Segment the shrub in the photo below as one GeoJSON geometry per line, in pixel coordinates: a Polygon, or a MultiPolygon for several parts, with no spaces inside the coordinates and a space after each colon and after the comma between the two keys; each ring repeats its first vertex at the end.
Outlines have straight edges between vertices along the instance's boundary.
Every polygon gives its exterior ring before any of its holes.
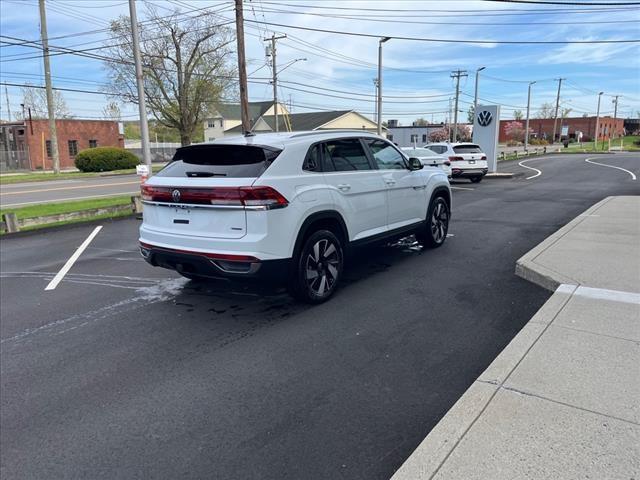
{"type": "Polygon", "coordinates": [[[140,163],[138,158],[132,153],[122,148],[110,147],[98,147],[80,151],[76,156],[75,161],[76,168],[83,172],[98,172],[125,169],[131,169],[136,167],[140,163]]]}
{"type": "Polygon", "coordinates": [[[516,140],[508,140],[506,145],[509,146],[518,146],[522,143],[516,140]]]}

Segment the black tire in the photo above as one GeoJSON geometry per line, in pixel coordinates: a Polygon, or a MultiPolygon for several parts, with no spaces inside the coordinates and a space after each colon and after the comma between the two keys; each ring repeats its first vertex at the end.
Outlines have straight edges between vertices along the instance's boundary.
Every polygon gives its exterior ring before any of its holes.
{"type": "Polygon", "coordinates": [[[426,224],[420,230],[416,232],[416,238],[425,248],[436,248],[442,246],[446,240],[447,236],[450,214],[449,207],[445,199],[441,196],[435,196],[432,200],[427,213],[426,224]]]}
{"type": "Polygon", "coordinates": [[[314,232],[306,239],[293,261],[293,270],[289,287],[291,293],[298,299],[308,303],[315,304],[321,303],[329,299],[333,294],[338,286],[343,271],[344,259],[342,241],[331,231],[322,229],[314,232]]]}
{"type": "Polygon", "coordinates": [[[477,176],[475,177],[471,177],[470,180],[473,183],[479,183],[481,182],[483,177],[481,176],[477,176]]]}

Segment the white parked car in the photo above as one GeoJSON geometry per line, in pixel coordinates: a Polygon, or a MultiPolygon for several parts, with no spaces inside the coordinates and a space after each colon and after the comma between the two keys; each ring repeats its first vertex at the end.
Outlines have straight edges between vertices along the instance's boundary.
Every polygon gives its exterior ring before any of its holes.
{"type": "Polygon", "coordinates": [[[461,178],[467,178],[475,183],[480,182],[488,170],[487,158],[478,145],[471,143],[459,143],[438,142],[426,144],[424,147],[438,154],[443,155],[451,162],[451,175],[452,179],[461,178]]]}
{"type": "Polygon", "coordinates": [[[421,163],[409,160],[392,144],[376,135],[360,131],[316,131],[257,135],[222,139],[209,143],[179,148],[171,162],[142,186],[144,213],[139,239],[142,256],[152,265],[172,269],[191,279],[215,278],[284,280],[297,297],[311,303],[323,302],[333,294],[341,279],[346,255],[357,245],[414,234],[426,247],[440,247],[446,240],[451,208],[451,192],[446,174],[436,169],[424,169],[421,163]]]}
{"type": "Polygon", "coordinates": [[[451,175],[451,164],[447,157],[435,154],[433,151],[427,148],[403,147],[402,150],[409,158],[418,158],[424,166],[435,167],[444,171],[449,178],[451,175]]]}

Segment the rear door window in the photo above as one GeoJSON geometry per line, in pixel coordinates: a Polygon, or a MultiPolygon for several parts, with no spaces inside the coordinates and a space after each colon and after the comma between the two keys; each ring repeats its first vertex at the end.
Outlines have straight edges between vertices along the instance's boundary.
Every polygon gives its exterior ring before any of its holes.
{"type": "Polygon", "coordinates": [[[467,144],[465,145],[454,146],[453,148],[454,152],[458,154],[477,153],[482,153],[482,152],[481,148],[477,145],[471,144],[467,144]]]}
{"type": "Polygon", "coordinates": [[[324,155],[325,167],[324,171],[344,171],[373,170],[366,155],[363,147],[359,139],[355,138],[353,139],[346,139],[329,141],[324,144],[324,155]]]}
{"type": "Polygon", "coordinates": [[[206,177],[253,178],[258,177],[263,174],[279,154],[281,150],[271,147],[247,145],[195,145],[186,147],[178,148],[171,163],[155,175],[162,177],[206,177]]]}

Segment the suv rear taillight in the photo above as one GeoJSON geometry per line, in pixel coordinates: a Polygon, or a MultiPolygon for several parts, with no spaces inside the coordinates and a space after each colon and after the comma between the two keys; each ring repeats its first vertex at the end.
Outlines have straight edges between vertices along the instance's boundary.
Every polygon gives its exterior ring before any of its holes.
{"type": "Polygon", "coordinates": [[[456,161],[464,161],[464,158],[460,156],[450,156],[449,159],[449,161],[453,162],[456,161]]]}
{"type": "Polygon", "coordinates": [[[142,184],[141,189],[142,200],[181,204],[192,204],[226,206],[238,206],[259,209],[270,209],[283,208],[288,205],[287,199],[271,186],[229,187],[197,188],[165,187],[159,187],[142,184]]]}

